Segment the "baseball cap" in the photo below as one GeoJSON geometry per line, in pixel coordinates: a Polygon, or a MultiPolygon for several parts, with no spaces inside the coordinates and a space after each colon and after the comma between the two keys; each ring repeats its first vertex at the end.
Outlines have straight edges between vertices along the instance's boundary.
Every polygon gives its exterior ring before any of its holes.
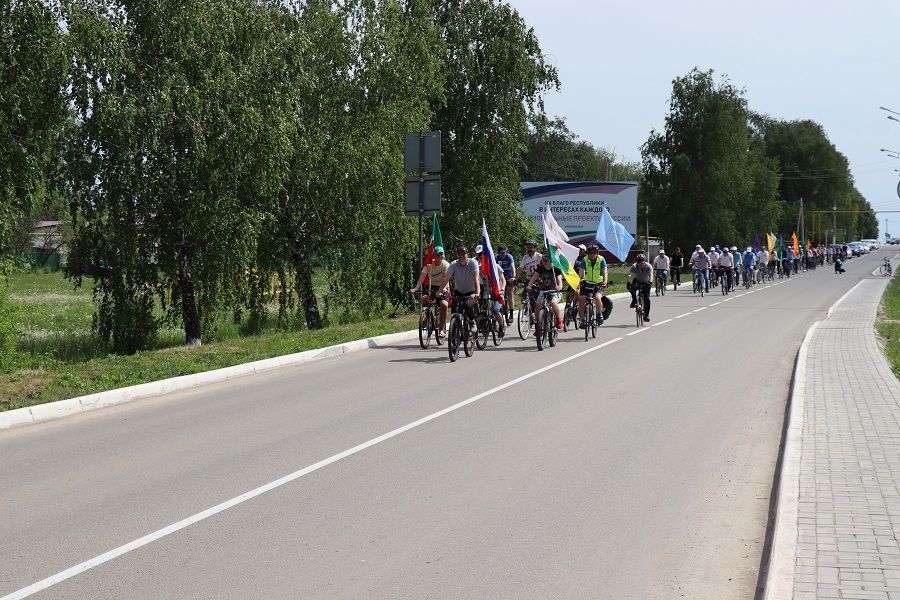
{"type": "Polygon", "coordinates": [[[468,251],[466,246],[464,245],[458,245],[456,249],[457,252],[463,252],[467,253],[468,251]]]}
{"type": "Polygon", "coordinates": [[[504,252],[508,251],[508,249],[506,245],[502,245],[502,244],[498,246],[498,252],[504,252]]]}
{"type": "Polygon", "coordinates": [[[586,248],[585,244],[579,244],[578,248],[585,251],[587,250],[587,246],[586,248]]]}
{"type": "Polygon", "coordinates": [[[477,244],[474,250],[476,254],[478,253],[482,253],[483,251],[483,247],[481,244],[477,244]]]}
{"type": "Polygon", "coordinates": [[[435,246],[433,252],[436,254],[443,254],[444,252],[444,248],[441,246],[435,246]]]}

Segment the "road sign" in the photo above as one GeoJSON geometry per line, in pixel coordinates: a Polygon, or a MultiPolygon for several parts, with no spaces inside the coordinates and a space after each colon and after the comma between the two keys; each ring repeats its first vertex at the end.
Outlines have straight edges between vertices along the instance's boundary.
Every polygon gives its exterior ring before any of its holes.
{"type": "Polygon", "coordinates": [[[422,177],[409,177],[405,178],[405,215],[410,216],[420,215],[420,209],[423,216],[435,214],[440,214],[441,208],[440,198],[441,188],[441,179],[439,175],[430,175],[422,177]]]}
{"type": "Polygon", "coordinates": [[[441,172],[441,131],[426,131],[424,132],[409,132],[404,135],[404,170],[408,172],[418,172],[437,173],[441,172]]]}

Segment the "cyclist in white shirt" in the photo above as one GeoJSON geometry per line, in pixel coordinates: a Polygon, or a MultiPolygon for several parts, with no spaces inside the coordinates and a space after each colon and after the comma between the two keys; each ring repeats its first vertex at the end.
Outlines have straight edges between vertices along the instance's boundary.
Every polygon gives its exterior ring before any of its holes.
{"type": "Polygon", "coordinates": [[[765,248],[761,248],[757,253],[758,281],[764,284],[769,260],[769,251],[765,248]]]}
{"type": "MultiPolygon", "coordinates": [[[[537,245],[534,240],[528,240],[525,244],[526,251],[520,260],[517,272],[517,275],[522,276],[524,282],[528,282],[531,278],[541,261],[542,257],[541,253],[536,252],[537,245]]],[[[526,292],[523,285],[522,296],[524,302],[526,292]]]]}
{"type": "Polygon", "coordinates": [[[665,250],[661,248],[653,262],[653,267],[655,272],[656,278],[660,281],[662,286],[665,287],[668,275],[670,262],[670,258],[665,254],[665,250]]]}
{"type": "Polygon", "coordinates": [[[734,263],[734,259],[728,247],[726,245],[718,259],[718,265],[721,278],[728,277],[728,281],[731,282],[731,287],[734,287],[734,280],[733,273],[735,264],[734,263]]]}
{"type": "Polygon", "coordinates": [[[719,280],[719,275],[718,260],[721,255],[721,253],[717,251],[715,246],[711,246],[707,255],[709,259],[711,267],[710,280],[711,278],[711,284],[714,288],[718,284],[719,280]]]}

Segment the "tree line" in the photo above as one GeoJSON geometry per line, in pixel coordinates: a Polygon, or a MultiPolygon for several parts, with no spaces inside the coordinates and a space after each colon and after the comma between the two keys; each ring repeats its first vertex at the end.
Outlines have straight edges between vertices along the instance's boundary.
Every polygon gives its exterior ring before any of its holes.
{"type": "MultiPolygon", "coordinates": [[[[365,316],[406,301],[417,244],[417,223],[403,215],[402,133],[433,128],[444,133],[443,226],[448,244],[471,236],[471,224],[485,216],[498,239],[520,240],[530,233],[520,207],[516,163],[530,114],[542,111],[542,94],[559,86],[555,70],[545,62],[537,38],[514,9],[499,0],[302,0],[184,0],[176,3],[147,0],[3,0],[0,4],[0,34],[8,51],[0,55],[0,134],[4,141],[0,162],[0,215],[5,226],[58,197],[66,198],[72,235],[67,274],[79,286],[90,273],[97,310],[93,325],[100,341],[119,353],[150,347],[164,323],[182,325],[187,344],[199,344],[222,315],[232,315],[253,330],[268,318],[268,305],[277,303],[280,322],[302,321],[309,328],[322,327],[327,314],[365,316]],[[321,299],[313,292],[313,271],[326,264],[330,291],[321,299]]],[[[12,232],[0,229],[5,248],[12,232]]]]}
{"type": "MultiPolygon", "coordinates": [[[[579,139],[563,120],[545,115],[543,94],[560,87],[555,69],[544,61],[538,39],[514,9],[500,0],[220,0],[0,0],[0,165],[0,258],[9,250],[16,226],[40,214],[65,213],[69,241],[68,275],[76,285],[91,284],[97,308],[93,326],[100,342],[123,354],[150,347],[163,325],[180,326],[189,345],[208,339],[218,318],[231,317],[252,333],[273,317],[286,328],[368,316],[407,302],[417,248],[417,222],[403,216],[402,136],[405,131],[440,130],[443,134],[442,228],[447,246],[469,241],[483,216],[495,240],[517,243],[535,234],[520,208],[520,181],[640,180],[639,219],[649,218],[651,234],[688,248],[697,241],[744,242],[756,232],[793,230],[800,197],[809,212],[838,206],[851,237],[873,237],[878,226],[870,206],[853,185],[847,162],[813,121],[786,122],[751,112],[742,89],[699,69],[675,80],[664,131],[651,131],[638,164],[620,160],[615,153],[579,139]],[[325,269],[328,292],[316,295],[312,278],[325,269]]],[[[14,335],[2,317],[8,312],[0,285],[0,357],[14,335]]],[[[0,260],[0,277],[9,270],[9,260],[0,260]]]]}

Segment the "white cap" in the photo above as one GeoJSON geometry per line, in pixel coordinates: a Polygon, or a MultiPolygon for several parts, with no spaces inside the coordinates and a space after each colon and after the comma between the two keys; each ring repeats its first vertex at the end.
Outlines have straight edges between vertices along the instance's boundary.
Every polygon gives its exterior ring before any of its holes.
{"type": "Polygon", "coordinates": [[[737,247],[736,246],[732,246],[731,249],[732,251],[736,251],[737,249],[737,247]]]}
{"type": "Polygon", "coordinates": [[[699,244],[698,243],[695,247],[695,249],[702,249],[702,246],[699,244]]]}
{"type": "Polygon", "coordinates": [[[475,253],[482,253],[483,251],[483,246],[480,244],[475,246],[475,253]]]}
{"type": "Polygon", "coordinates": [[[660,254],[665,254],[665,253],[664,249],[661,249],[657,252],[660,254]]]}
{"type": "Polygon", "coordinates": [[[583,244],[579,244],[578,249],[586,251],[587,249],[587,247],[583,244]]]}
{"type": "Polygon", "coordinates": [[[709,251],[711,251],[709,252],[715,251],[715,247],[711,246],[709,251]]]}

